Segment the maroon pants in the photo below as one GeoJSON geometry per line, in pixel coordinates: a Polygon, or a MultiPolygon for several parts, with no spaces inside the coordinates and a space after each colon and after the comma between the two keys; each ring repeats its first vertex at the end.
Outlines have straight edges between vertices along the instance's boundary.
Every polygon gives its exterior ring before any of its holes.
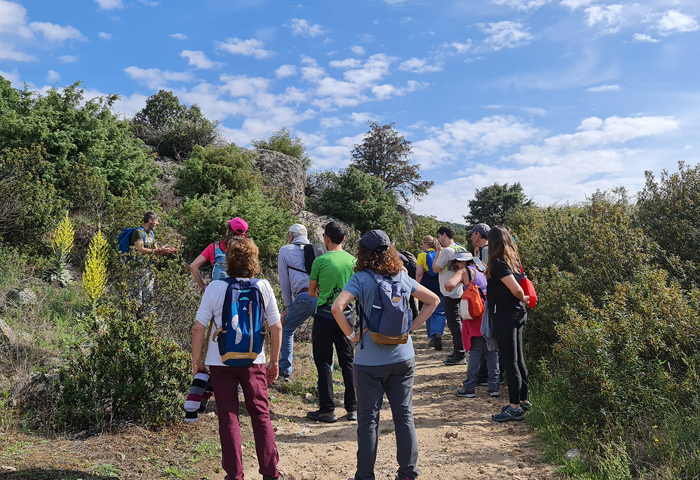
{"type": "Polygon", "coordinates": [[[277,466],[279,459],[273,429],[270,419],[265,365],[254,364],[243,367],[211,366],[210,370],[219,421],[219,431],[222,450],[222,465],[227,474],[227,480],[244,480],[242,460],[239,414],[238,385],[240,384],[244,393],[246,408],[250,416],[255,442],[260,474],[276,478],[280,475],[277,466]]]}

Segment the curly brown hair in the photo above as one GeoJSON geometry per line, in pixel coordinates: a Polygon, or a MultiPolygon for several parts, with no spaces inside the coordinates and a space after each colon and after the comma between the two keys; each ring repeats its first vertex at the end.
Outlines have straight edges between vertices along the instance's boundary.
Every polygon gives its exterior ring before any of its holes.
{"type": "Polygon", "coordinates": [[[403,267],[403,263],[399,257],[395,248],[391,245],[385,252],[373,251],[368,249],[362,245],[361,241],[358,242],[357,261],[355,268],[356,272],[369,269],[380,275],[395,275],[401,271],[403,267]]]}
{"type": "Polygon", "coordinates": [[[259,249],[253,240],[249,238],[242,237],[231,240],[227,244],[226,255],[227,273],[230,277],[247,278],[256,278],[261,272],[261,267],[259,259],[259,249]]]}

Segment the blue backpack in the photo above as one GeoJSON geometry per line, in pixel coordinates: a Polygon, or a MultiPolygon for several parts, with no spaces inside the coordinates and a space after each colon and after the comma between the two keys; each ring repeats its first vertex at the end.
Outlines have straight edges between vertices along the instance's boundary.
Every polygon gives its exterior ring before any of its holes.
{"type": "Polygon", "coordinates": [[[212,275],[212,280],[220,280],[228,277],[228,274],[226,272],[227,267],[226,262],[226,253],[222,250],[220,246],[220,241],[215,244],[215,257],[212,275]]]}
{"type": "Polygon", "coordinates": [[[433,265],[436,255],[436,251],[432,250],[433,251],[427,251],[426,254],[426,264],[428,268],[428,272],[427,272],[429,275],[434,277],[438,275],[438,273],[434,272],[433,269],[433,265]]]}
{"type": "Polygon", "coordinates": [[[144,228],[141,226],[134,228],[126,228],[122,230],[119,234],[117,239],[118,247],[118,251],[121,253],[130,253],[130,237],[133,231],[139,229],[143,231],[143,237],[144,245],[146,242],[146,233],[144,228]]]}
{"type": "MultiPolygon", "coordinates": [[[[360,312],[361,324],[363,317],[374,343],[386,345],[394,345],[407,343],[412,324],[409,304],[410,290],[400,279],[400,273],[390,277],[377,274],[370,270],[365,270],[376,282],[375,296],[370,315],[367,320],[363,308],[359,308],[360,312]]],[[[362,324],[360,331],[364,330],[362,324]]]]}
{"type": "Polygon", "coordinates": [[[213,341],[217,343],[222,362],[228,366],[244,366],[252,364],[253,362],[263,350],[265,341],[266,325],[264,318],[264,307],[262,295],[258,285],[259,279],[251,279],[245,281],[230,277],[222,280],[228,283],[222,311],[222,326],[213,334],[213,341]]]}

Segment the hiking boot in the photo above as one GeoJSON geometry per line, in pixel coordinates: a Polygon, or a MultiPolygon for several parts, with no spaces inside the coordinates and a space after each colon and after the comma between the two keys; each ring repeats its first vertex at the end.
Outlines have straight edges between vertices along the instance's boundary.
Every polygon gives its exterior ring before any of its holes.
{"type": "Polygon", "coordinates": [[[435,350],[437,351],[441,351],[442,349],[442,336],[439,334],[435,334],[435,335],[433,338],[435,339],[434,346],[435,350]]]}
{"type": "Polygon", "coordinates": [[[467,398],[476,398],[476,394],[475,391],[468,391],[465,387],[461,387],[457,392],[457,396],[467,398]]]}
{"type": "Polygon", "coordinates": [[[346,416],[346,419],[349,421],[356,421],[357,419],[357,412],[355,411],[349,411],[346,416]]]}
{"type": "Polygon", "coordinates": [[[488,391],[488,394],[493,398],[498,398],[499,396],[499,392],[495,391],[488,391]]]}
{"type": "Polygon", "coordinates": [[[466,363],[466,356],[461,356],[455,355],[453,354],[446,357],[444,364],[449,366],[456,365],[465,365],[466,363]]]}
{"type": "Polygon", "coordinates": [[[337,421],[337,417],[333,411],[327,412],[322,412],[319,410],[315,411],[307,412],[307,418],[312,420],[319,421],[327,423],[334,423],[337,421]]]}
{"type": "MultiPolygon", "coordinates": [[[[532,409],[532,404],[528,401],[524,401],[524,402],[520,404],[520,408],[525,412],[527,412],[532,409]]],[[[507,410],[510,405],[508,404],[501,409],[502,412],[506,410],[507,410]]]]}
{"type": "Polygon", "coordinates": [[[508,421],[520,421],[524,419],[524,411],[519,407],[514,409],[508,405],[504,410],[496,414],[492,415],[493,420],[500,423],[508,421]]]}
{"type": "Polygon", "coordinates": [[[433,347],[435,346],[436,336],[437,335],[433,335],[429,340],[428,345],[428,347],[433,347]]]}

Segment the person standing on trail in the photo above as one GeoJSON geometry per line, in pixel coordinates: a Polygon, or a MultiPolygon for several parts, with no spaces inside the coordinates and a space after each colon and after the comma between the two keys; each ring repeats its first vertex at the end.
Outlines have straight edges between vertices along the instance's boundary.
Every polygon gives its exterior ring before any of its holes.
{"type": "Polygon", "coordinates": [[[453,337],[453,353],[447,356],[444,362],[447,365],[455,365],[466,364],[466,353],[463,344],[461,333],[462,327],[459,312],[459,304],[463,291],[463,287],[460,283],[451,291],[445,290],[445,284],[455,274],[447,268],[448,263],[453,260],[457,253],[467,250],[454,242],[455,230],[450,225],[442,225],[437,232],[438,244],[437,248],[438,256],[433,265],[433,270],[439,274],[440,290],[444,297],[444,306],[447,325],[453,337]]]}
{"type": "Polygon", "coordinates": [[[492,416],[493,420],[499,422],[523,420],[525,410],[531,406],[528,400],[528,371],[524,361],[522,341],[523,328],[527,319],[526,306],[530,300],[519,284],[521,276],[517,249],[507,229],[499,225],[490,229],[488,236],[489,248],[486,275],[488,283],[488,306],[500,357],[505,368],[509,394],[509,404],[492,416]]]}
{"type": "Polygon", "coordinates": [[[438,273],[433,270],[433,266],[436,256],[436,249],[439,245],[436,239],[429,235],[422,238],[422,252],[418,254],[417,263],[416,281],[438,296],[440,300],[440,303],[428,320],[425,322],[427,334],[429,339],[428,347],[434,347],[436,351],[442,350],[442,337],[446,322],[443,296],[440,290],[440,286],[438,277],[438,273]]]}
{"type": "MultiPolygon", "coordinates": [[[[423,302],[423,306],[410,327],[411,332],[418,330],[439,304],[439,297],[416,282],[402,268],[403,264],[385,231],[373,230],[363,236],[358,245],[358,256],[354,274],[343,288],[332,306],[332,312],[339,327],[349,340],[361,342],[354,359],[356,389],[358,393],[357,466],[354,480],[375,480],[374,470],[377,453],[379,422],[383,396],[387,397],[391,408],[397,446],[396,454],[399,466],[396,480],[413,480],[420,474],[417,467],[418,447],[413,414],[413,387],[415,375],[415,355],[410,335],[406,334],[406,343],[384,344],[380,335],[376,341],[368,330],[357,332],[344,313],[351,301],[357,300],[363,318],[369,319],[374,308],[377,285],[375,275],[400,281],[405,288],[402,294],[412,296],[423,302]]],[[[361,322],[361,328],[366,327],[365,323],[361,322]]]]}
{"type": "Polygon", "coordinates": [[[310,243],[307,237],[307,230],[304,225],[296,223],[291,225],[287,233],[288,244],[281,248],[278,255],[278,272],[285,308],[282,314],[282,343],[280,361],[280,376],[283,381],[288,382],[292,371],[294,333],[299,326],[314,314],[318,299],[309,295],[309,274],[305,269],[305,257],[304,246],[310,243]]]}
{"type": "Polygon", "coordinates": [[[490,227],[485,223],[479,223],[466,232],[470,237],[471,241],[474,246],[474,257],[478,258],[484,265],[488,262],[488,232],[490,231],[490,227]]]}
{"type": "Polygon", "coordinates": [[[206,287],[199,271],[202,266],[208,262],[212,265],[212,281],[227,278],[226,267],[226,251],[227,245],[231,240],[244,237],[247,238],[248,223],[239,217],[235,217],[227,222],[227,232],[223,239],[209,245],[205,249],[191,264],[190,268],[197,284],[203,293],[206,287]]]}
{"type": "MultiPolygon", "coordinates": [[[[353,256],[343,250],[343,244],[345,240],[345,232],[342,226],[334,221],[325,226],[324,241],[327,252],[314,260],[309,280],[309,295],[318,298],[312,332],[312,347],[314,360],[318,374],[319,410],[307,412],[307,418],[328,423],[336,422],[332,375],[333,355],[333,346],[335,346],[345,386],[344,403],[348,420],[353,421],[357,419],[357,403],[353,378],[353,360],[354,356],[353,345],[337,324],[331,310],[334,301],[352,275],[356,260],[353,256]]],[[[353,323],[352,310],[347,309],[344,314],[348,322],[353,323]]]]}

